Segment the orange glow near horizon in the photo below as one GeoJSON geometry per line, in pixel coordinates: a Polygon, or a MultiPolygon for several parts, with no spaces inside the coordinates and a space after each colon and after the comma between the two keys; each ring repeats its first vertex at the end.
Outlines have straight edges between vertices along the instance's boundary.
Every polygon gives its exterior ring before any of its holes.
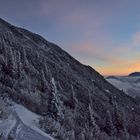
{"type": "Polygon", "coordinates": [[[136,64],[132,65],[134,66],[126,67],[120,67],[122,66],[114,67],[116,66],[110,67],[106,67],[102,68],[104,67],[100,68],[98,66],[96,70],[101,74],[105,76],[111,76],[109,75],[120,76],[124,76],[128,75],[133,72],[139,72],[140,70],[140,65],[136,64]]]}

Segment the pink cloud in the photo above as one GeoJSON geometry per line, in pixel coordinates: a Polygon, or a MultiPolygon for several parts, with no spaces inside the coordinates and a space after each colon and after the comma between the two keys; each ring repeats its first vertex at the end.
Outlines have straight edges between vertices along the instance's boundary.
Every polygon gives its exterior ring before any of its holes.
{"type": "MultiPolygon", "coordinates": [[[[114,53],[115,52],[111,53],[106,50],[110,49],[106,46],[108,46],[107,44],[109,43],[102,42],[104,43],[100,42],[94,42],[93,40],[93,42],[86,40],[84,40],[84,41],[76,43],[77,44],[70,44],[70,46],[68,46],[68,47],[73,54],[80,56],[83,56],[80,58],[85,58],[89,60],[93,60],[94,62],[96,61],[100,61],[107,64],[118,63],[120,63],[122,61],[121,58],[115,57],[114,53]]],[[[83,60],[81,59],[81,61],[85,61],[83,60]]]]}
{"type": "Polygon", "coordinates": [[[70,52],[75,55],[75,57],[79,56],[79,60],[84,63],[90,65],[94,68],[100,72],[105,75],[109,75],[113,74],[118,75],[125,75],[130,73],[131,72],[136,71],[140,71],[140,67],[139,63],[140,59],[139,55],[139,51],[135,50],[134,47],[135,41],[134,43],[133,38],[129,41],[128,42],[117,45],[112,42],[114,41],[111,42],[112,39],[108,37],[102,40],[102,38],[100,35],[101,38],[97,38],[97,39],[92,41],[87,39],[84,40],[80,42],[69,44],[71,46],[68,46],[70,52]]]}

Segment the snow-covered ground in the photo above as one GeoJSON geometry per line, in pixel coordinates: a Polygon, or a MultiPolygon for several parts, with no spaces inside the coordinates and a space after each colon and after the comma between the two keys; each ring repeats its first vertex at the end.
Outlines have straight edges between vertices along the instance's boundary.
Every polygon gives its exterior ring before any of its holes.
{"type": "Polygon", "coordinates": [[[40,134],[45,137],[50,138],[50,140],[52,139],[53,140],[50,136],[42,131],[38,128],[39,120],[40,116],[30,111],[24,107],[20,105],[16,104],[14,106],[15,111],[22,122],[27,126],[34,130],[40,134]]]}
{"type": "Polygon", "coordinates": [[[128,76],[126,77],[112,77],[106,78],[107,81],[119,89],[124,91],[125,93],[134,97],[136,96],[140,97],[140,77],[138,76],[134,77],[128,76]]]}
{"type": "MultiPolygon", "coordinates": [[[[15,104],[15,103],[11,106],[5,106],[5,108],[1,108],[2,112],[4,112],[2,117],[0,119],[0,140],[7,140],[10,136],[11,140],[12,138],[15,140],[54,140],[54,139],[40,129],[39,128],[39,122],[38,124],[39,118],[40,116],[30,111],[21,105],[15,104]]],[[[0,102],[3,102],[1,99],[0,102]]]]}

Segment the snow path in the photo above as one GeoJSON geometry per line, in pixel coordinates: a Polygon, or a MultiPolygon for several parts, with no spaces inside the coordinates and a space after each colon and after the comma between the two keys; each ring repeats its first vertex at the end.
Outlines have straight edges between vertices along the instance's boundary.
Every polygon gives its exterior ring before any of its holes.
{"type": "MultiPolygon", "coordinates": [[[[20,105],[16,104],[14,105],[14,109],[17,115],[17,118],[18,116],[21,121],[22,121],[24,128],[28,128],[28,131],[35,131],[34,134],[37,133],[39,134],[37,135],[42,135],[42,139],[40,140],[54,140],[54,139],[44,132],[37,127],[38,121],[40,116],[28,110],[24,107],[20,105]]],[[[24,135],[26,135],[25,133],[24,135]]],[[[36,140],[36,138],[34,139],[36,140]]]]}

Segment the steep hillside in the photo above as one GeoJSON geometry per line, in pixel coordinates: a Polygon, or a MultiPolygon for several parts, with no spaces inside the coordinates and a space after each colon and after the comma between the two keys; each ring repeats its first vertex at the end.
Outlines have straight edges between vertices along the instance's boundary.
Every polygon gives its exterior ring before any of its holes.
{"type": "Polygon", "coordinates": [[[40,125],[43,130],[48,133],[57,140],[114,140],[118,139],[133,140],[139,140],[140,132],[140,108],[134,99],[128,96],[110,84],[97,72],[89,66],[85,66],[76,60],[58,46],[45,40],[45,39],[38,35],[12,25],[0,19],[0,94],[4,99],[8,98],[21,105],[23,105],[30,110],[42,116],[40,119],[40,125]]]}

